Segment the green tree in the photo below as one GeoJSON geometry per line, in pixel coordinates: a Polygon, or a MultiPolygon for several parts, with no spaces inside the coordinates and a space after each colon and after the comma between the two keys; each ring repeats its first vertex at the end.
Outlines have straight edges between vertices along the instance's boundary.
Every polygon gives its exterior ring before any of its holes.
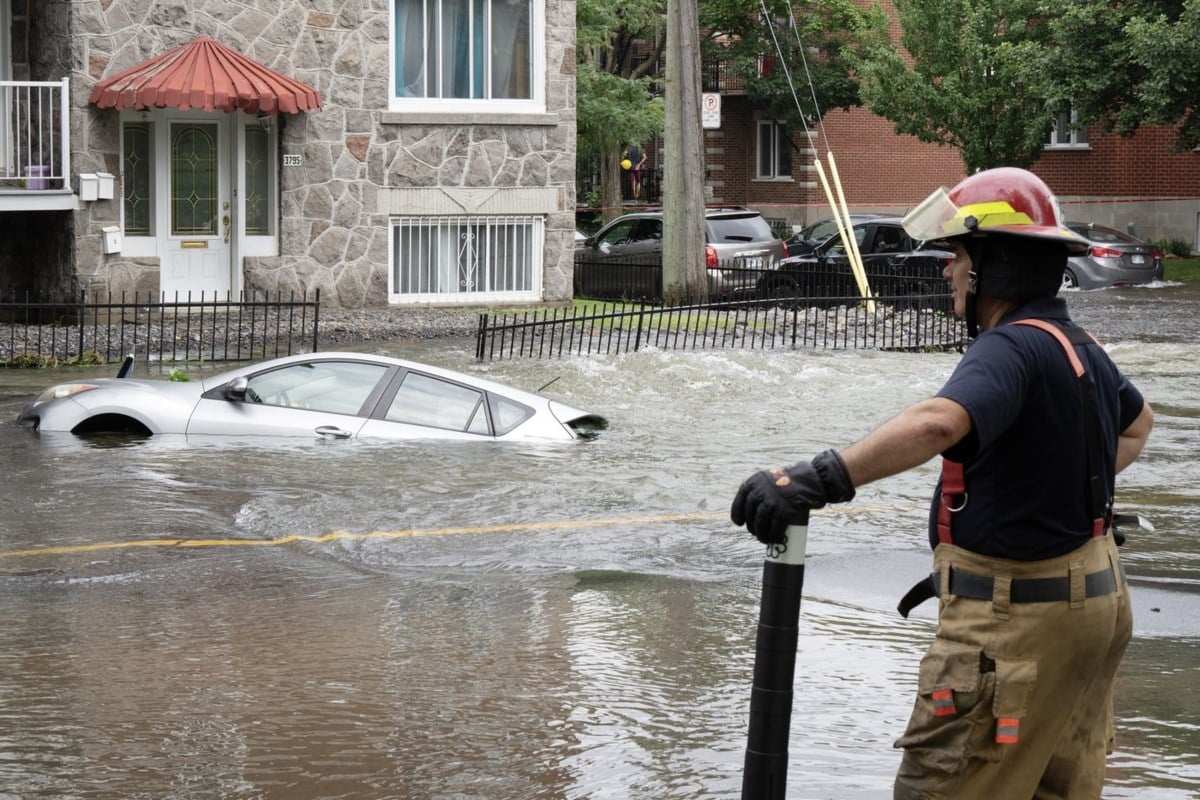
{"type": "Polygon", "coordinates": [[[1043,92],[1061,108],[1075,110],[1079,123],[1098,122],[1108,131],[1131,136],[1141,125],[1179,126],[1175,147],[1186,151],[1200,145],[1200,0],[1128,0],[1119,4],[1104,0],[1075,0],[1069,3],[1047,4],[1043,10],[1054,45],[1040,54],[1025,46],[1020,54],[1038,68],[1028,70],[1043,81],[1043,92]]]}
{"type": "Polygon", "coordinates": [[[577,75],[576,86],[578,151],[581,158],[597,158],[601,166],[601,202],[606,219],[618,215],[621,205],[621,152],[626,143],[645,142],[661,132],[663,125],[663,102],[653,83],[665,43],[665,0],[580,0],[577,4],[577,75]]]}
{"type": "Polygon", "coordinates": [[[850,54],[860,46],[863,32],[887,23],[878,8],[863,10],[847,0],[800,0],[790,5],[784,0],[705,0],[700,6],[701,29],[706,32],[703,49],[707,64],[720,64],[740,81],[751,104],[791,132],[814,128],[825,112],[837,108],[846,109],[860,104],[857,80],[852,76],[850,54]]]}
{"type": "Polygon", "coordinates": [[[1054,120],[1054,98],[1046,96],[1044,82],[1033,75],[1037,70],[1020,60],[1034,58],[1039,65],[1046,63],[1043,54],[1052,42],[1049,26],[1040,22],[1038,0],[896,0],[903,52],[885,37],[874,38],[856,63],[863,102],[870,110],[894,122],[896,133],[913,135],[922,141],[948,145],[957,148],[968,172],[1004,165],[1028,167],[1039,157],[1054,120]]]}

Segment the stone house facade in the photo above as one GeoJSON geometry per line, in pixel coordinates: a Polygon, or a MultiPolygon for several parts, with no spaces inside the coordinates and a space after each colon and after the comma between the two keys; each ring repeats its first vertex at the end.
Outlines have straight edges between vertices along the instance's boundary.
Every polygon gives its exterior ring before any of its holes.
{"type": "Polygon", "coordinates": [[[19,127],[31,103],[52,117],[42,133],[6,141],[8,156],[0,162],[0,291],[233,294],[243,291],[321,292],[322,302],[347,307],[547,302],[570,300],[575,196],[575,6],[573,0],[477,0],[453,5],[421,0],[286,0],[202,3],[191,0],[2,0],[0,61],[8,128],[19,127]],[[234,60],[227,83],[263,78],[271,91],[295,83],[316,91],[320,107],[288,111],[286,102],[230,100],[218,73],[234,60]],[[162,65],[204,38],[211,39],[212,75],[162,65]],[[29,86],[37,94],[49,86],[49,100],[29,99],[29,86]],[[46,161],[42,174],[24,162],[46,161]]]}

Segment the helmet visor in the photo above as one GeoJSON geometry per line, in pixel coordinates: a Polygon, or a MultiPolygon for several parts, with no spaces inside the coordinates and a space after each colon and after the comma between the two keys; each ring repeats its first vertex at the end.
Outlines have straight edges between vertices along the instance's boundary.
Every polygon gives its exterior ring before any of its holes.
{"type": "MultiPolygon", "coordinates": [[[[1029,235],[1038,235],[1042,230],[1026,213],[1015,210],[1007,201],[1001,200],[972,203],[961,207],[955,204],[945,187],[938,189],[902,219],[902,225],[911,236],[925,240],[958,237],[974,231],[994,230],[1012,232],[1024,232],[1029,235]]],[[[1065,239],[1069,232],[1060,237],[1065,239]]]]}
{"type": "Polygon", "coordinates": [[[948,190],[944,187],[940,187],[903,217],[901,224],[907,233],[914,239],[922,241],[941,239],[966,232],[966,228],[952,233],[945,228],[946,223],[950,223],[958,217],[959,210],[950,197],[948,190]]]}

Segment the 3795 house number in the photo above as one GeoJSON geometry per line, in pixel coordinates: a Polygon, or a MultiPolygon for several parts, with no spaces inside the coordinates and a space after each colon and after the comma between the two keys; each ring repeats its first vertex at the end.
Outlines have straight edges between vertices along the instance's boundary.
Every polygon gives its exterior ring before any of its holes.
{"type": "Polygon", "coordinates": [[[282,161],[283,166],[287,167],[302,166],[302,154],[294,153],[292,154],[283,154],[282,161]]]}

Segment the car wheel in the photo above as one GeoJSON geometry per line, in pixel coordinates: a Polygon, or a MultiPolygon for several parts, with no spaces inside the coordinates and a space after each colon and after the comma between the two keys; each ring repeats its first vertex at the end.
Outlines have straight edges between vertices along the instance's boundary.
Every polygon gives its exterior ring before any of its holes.
{"type": "Polygon", "coordinates": [[[1064,289],[1069,289],[1078,288],[1079,284],[1075,274],[1069,269],[1065,269],[1063,273],[1061,288],[1064,289]]]}
{"type": "Polygon", "coordinates": [[[795,301],[799,296],[799,286],[794,280],[782,279],[778,279],[760,284],[758,290],[758,298],[770,304],[786,305],[795,301]]]}

